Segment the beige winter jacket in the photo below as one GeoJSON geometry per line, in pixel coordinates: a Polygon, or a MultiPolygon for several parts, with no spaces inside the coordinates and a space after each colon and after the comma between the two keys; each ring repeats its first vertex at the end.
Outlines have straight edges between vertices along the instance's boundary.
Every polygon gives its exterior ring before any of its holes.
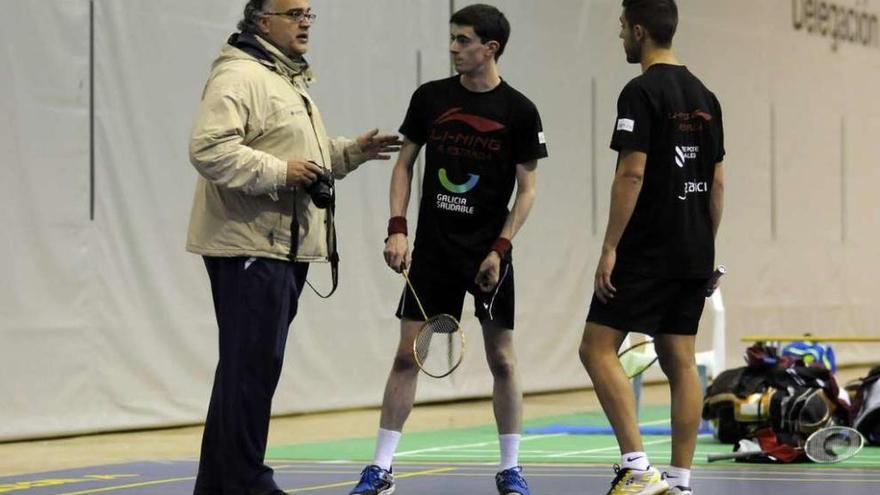
{"type": "Polygon", "coordinates": [[[261,38],[251,38],[253,47],[246,52],[227,43],[214,63],[203,94],[190,140],[190,160],[200,175],[196,187],[188,234],[187,250],[196,254],[221,257],[244,256],[290,259],[292,214],[295,210],[299,225],[296,261],[327,262],[332,249],[334,223],[329,211],[316,208],[306,192],[285,187],[288,160],[313,161],[325,168],[331,168],[338,180],[363,163],[364,157],[355,141],[347,139],[328,139],[320,114],[305,88],[310,74],[261,38]],[[260,56],[252,55],[255,48],[260,56]]]}

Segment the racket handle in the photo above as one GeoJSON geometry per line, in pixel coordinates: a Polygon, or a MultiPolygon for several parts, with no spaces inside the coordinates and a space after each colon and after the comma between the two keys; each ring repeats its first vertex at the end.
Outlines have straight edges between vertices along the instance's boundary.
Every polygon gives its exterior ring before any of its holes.
{"type": "Polygon", "coordinates": [[[408,275],[408,271],[406,267],[402,267],[401,273],[405,280],[409,288],[415,299],[425,321],[427,321],[428,317],[416,292],[410,280],[408,275]]]}
{"type": "Polygon", "coordinates": [[[706,297],[711,297],[715,290],[715,286],[718,282],[718,280],[728,271],[724,265],[718,265],[709,279],[706,284],[706,297]]]}

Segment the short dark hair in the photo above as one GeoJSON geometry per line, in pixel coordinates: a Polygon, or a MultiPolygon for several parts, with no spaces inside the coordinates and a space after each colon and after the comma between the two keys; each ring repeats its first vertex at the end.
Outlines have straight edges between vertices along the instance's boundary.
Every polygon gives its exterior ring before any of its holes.
{"type": "Polygon", "coordinates": [[[503,53],[510,35],[511,28],[506,16],[494,6],[483,4],[475,4],[460,9],[451,16],[450,23],[462,26],[470,26],[483,44],[493,40],[499,44],[499,48],[495,55],[496,61],[503,53]]]}
{"type": "Polygon", "coordinates": [[[258,34],[259,30],[257,27],[256,22],[263,12],[267,4],[271,0],[248,0],[247,4],[245,5],[243,18],[237,25],[238,30],[244,33],[258,34]]]}
{"type": "Polygon", "coordinates": [[[678,20],[678,10],[675,0],[623,0],[624,16],[630,26],[641,25],[647,30],[650,36],[659,46],[668,48],[671,44],[677,28],[678,20]]]}

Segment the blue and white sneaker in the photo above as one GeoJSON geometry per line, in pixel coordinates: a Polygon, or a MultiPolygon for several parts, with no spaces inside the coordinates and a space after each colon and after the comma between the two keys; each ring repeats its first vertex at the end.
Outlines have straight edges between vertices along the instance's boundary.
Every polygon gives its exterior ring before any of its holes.
{"type": "Polygon", "coordinates": [[[391,470],[387,470],[375,465],[369,465],[362,470],[360,480],[356,486],[349,492],[349,495],[391,495],[395,490],[394,477],[391,470]]]}
{"type": "Polygon", "coordinates": [[[522,467],[518,466],[497,473],[495,478],[496,482],[496,486],[500,495],[530,495],[528,484],[522,475],[522,467]]]}

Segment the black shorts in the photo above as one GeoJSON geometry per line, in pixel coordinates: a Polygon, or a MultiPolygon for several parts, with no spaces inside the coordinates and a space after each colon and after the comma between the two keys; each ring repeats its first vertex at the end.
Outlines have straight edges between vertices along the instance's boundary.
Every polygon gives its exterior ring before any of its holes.
{"type": "Polygon", "coordinates": [[[684,335],[696,335],[706,299],[706,286],[709,279],[667,279],[645,276],[627,272],[613,271],[611,282],[617,290],[614,298],[603,304],[594,294],[586,321],[595,323],[626,332],[636,332],[651,335],[663,334],[684,335]]]}
{"type": "MultiPolygon", "coordinates": [[[[499,284],[490,292],[483,292],[474,284],[475,273],[468,276],[440,266],[418,261],[415,257],[408,275],[428,318],[440,314],[448,314],[460,321],[465,293],[470,293],[474,296],[475,315],[482,324],[487,324],[506,329],[513,329],[515,305],[514,290],[514,270],[511,262],[503,259],[500,267],[499,284]]],[[[396,313],[397,318],[424,322],[424,317],[409,287],[405,284],[396,313]]]]}

